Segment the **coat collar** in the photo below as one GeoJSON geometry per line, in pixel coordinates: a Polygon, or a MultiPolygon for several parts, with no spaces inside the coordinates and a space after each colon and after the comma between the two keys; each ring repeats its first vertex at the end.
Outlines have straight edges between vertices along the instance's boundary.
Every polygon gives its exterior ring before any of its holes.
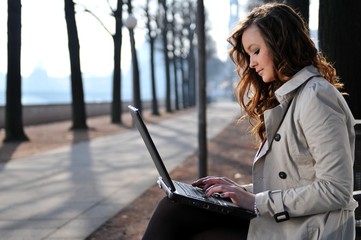
{"type": "Polygon", "coordinates": [[[275,107],[264,112],[265,125],[266,129],[266,143],[262,144],[256,155],[255,161],[256,161],[267,153],[273,141],[273,139],[287,111],[290,104],[296,93],[298,88],[304,84],[311,78],[315,76],[320,76],[320,74],[314,66],[310,65],[310,66],[305,67],[297,73],[289,80],[283,84],[280,88],[275,91],[275,95],[280,104],[275,107]]]}
{"type": "Polygon", "coordinates": [[[290,93],[297,89],[311,78],[315,76],[320,76],[320,74],[316,68],[312,65],[310,65],[305,67],[298,72],[289,80],[283,84],[280,88],[275,91],[275,95],[279,103],[281,103],[284,101],[288,101],[290,97],[292,98],[294,94],[290,96],[290,93]]]}

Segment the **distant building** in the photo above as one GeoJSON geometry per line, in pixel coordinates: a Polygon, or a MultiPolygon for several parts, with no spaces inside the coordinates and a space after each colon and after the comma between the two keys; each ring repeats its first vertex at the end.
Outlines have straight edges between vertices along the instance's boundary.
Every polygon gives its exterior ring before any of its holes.
{"type": "Polygon", "coordinates": [[[232,29],[237,21],[239,20],[239,5],[238,0],[230,0],[230,10],[229,25],[229,29],[232,29]]]}

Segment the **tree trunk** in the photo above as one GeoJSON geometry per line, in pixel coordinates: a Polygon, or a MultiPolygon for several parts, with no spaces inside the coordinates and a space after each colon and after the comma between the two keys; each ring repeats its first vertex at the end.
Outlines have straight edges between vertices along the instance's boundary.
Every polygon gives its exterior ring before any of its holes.
{"type": "Polygon", "coordinates": [[[148,30],[148,36],[150,48],[150,58],[151,78],[152,98],[152,115],[155,115],[159,116],[160,115],[158,105],[157,95],[156,88],[155,67],[155,45],[156,31],[153,30],[152,27],[151,23],[152,19],[149,12],[149,1],[151,0],[147,0],[146,3],[146,11],[145,9],[147,19],[146,26],[148,30]]]}
{"type": "Polygon", "coordinates": [[[206,52],[205,29],[205,24],[204,5],[203,0],[197,0],[197,20],[198,52],[198,63],[199,61],[198,78],[198,131],[199,153],[199,178],[203,177],[207,175],[207,136],[206,131],[207,127],[206,116],[206,63],[206,52]]]}
{"type": "Polygon", "coordinates": [[[361,69],[361,62],[356,57],[361,55],[361,45],[359,44],[361,41],[361,24],[359,11],[361,10],[361,1],[341,0],[328,1],[324,0],[320,0],[319,11],[319,28],[318,32],[319,36],[319,46],[322,51],[334,65],[341,80],[345,85],[345,90],[349,95],[344,97],[348,103],[353,114],[356,119],[361,119],[361,98],[358,91],[361,89],[361,81],[359,81],[359,75],[358,70],[361,69]]]}
{"type": "Polygon", "coordinates": [[[182,100],[183,108],[187,108],[189,106],[188,101],[189,103],[188,90],[188,80],[186,79],[184,65],[184,60],[182,56],[180,59],[180,60],[181,80],[182,78],[182,100]]]}
{"type": "MultiPolygon", "coordinates": [[[[175,105],[175,109],[178,110],[180,109],[179,103],[178,80],[177,69],[178,71],[177,66],[177,57],[174,55],[173,56],[173,64],[174,80],[174,91],[175,105]]],[[[173,53],[174,54],[174,51],[173,53]]]]}
{"type": "Polygon", "coordinates": [[[122,16],[122,12],[123,0],[118,0],[117,5],[117,9],[114,14],[115,18],[115,33],[113,37],[114,47],[114,58],[113,89],[111,111],[111,123],[117,123],[122,124],[122,107],[121,84],[122,80],[121,71],[121,56],[122,34],[122,29],[123,25],[122,16]]]}
{"type": "Polygon", "coordinates": [[[8,62],[6,84],[6,94],[5,117],[5,142],[18,141],[27,141],[28,139],[23,130],[22,114],[21,91],[21,0],[8,0],[8,62]]]}
{"type": "Polygon", "coordinates": [[[174,87],[175,108],[177,110],[181,109],[180,108],[179,105],[179,101],[178,82],[178,77],[177,70],[178,72],[177,64],[177,60],[176,51],[177,49],[176,42],[177,34],[176,29],[175,10],[176,12],[175,0],[173,0],[172,5],[172,27],[171,25],[172,31],[171,29],[172,35],[172,47],[173,63],[174,87]]]}
{"type": "Polygon", "coordinates": [[[166,112],[172,112],[171,103],[171,90],[170,69],[170,63],[168,53],[168,42],[167,35],[168,31],[167,8],[167,4],[166,0],[160,0],[161,3],[163,8],[163,22],[161,30],[162,31],[163,49],[164,60],[165,64],[166,84],[166,98],[165,102],[166,108],[166,112]]]}
{"type": "Polygon", "coordinates": [[[151,73],[151,77],[152,95],[152,114],[155,115],[160,115],[159,110],[157,96],[156,88],[155,69],[155,54],[154,39],[151,35],[150,38],[150,55],[151,73]]]}
{"type": "MultiPolygon", "coordinates": [[[[191,106],[195,106],[196,100],[196,73],[195,64],[196,64],[194,52],[194,46],[192,42],[190,44],[190,48],[188,58],[188,87],[189,105],[191,106]]],[[[193,41],[193,34],[191,34],[190,41],[193,41]]]]}
{"type": "Polygon", "coordinates": [[[80,53],[79,41],[75,17],[74,3],[73,0],[65,0],[65,16],[67,25],[68,39],[68,45],[70,58],[71,74],[71,80],[72,102],[72,125],[71,129],[75,130],[78,129],[87,129],[86,119],[86,115],[84,97],[80,64],[80,58],[79,51],[80,53]]]}
{"type": "Polygon", "coordinates": [[[285,2],[292,7],[298,12],[300,13],[304,20],[307,24],[308,26],[309,20],[309,10],[310,0],[286,0],[285,2]]]}
{"type": "Polygon", "coordinates": [[[196,14],[197,10],[192,1],[189,1],[189,10],[188,17],[184,18],[187,19],[187,24],[185,28],[187,29],[188,34],[187,36],[189,44],[189,51],[187,57],[187,63],[188,71],[187,75],[188,95],[188,102],[189,106],[195,106],[196,102],[196,62],[195,58],[194,39],[195,31],[192,25],[196,24],[196,14]]]}

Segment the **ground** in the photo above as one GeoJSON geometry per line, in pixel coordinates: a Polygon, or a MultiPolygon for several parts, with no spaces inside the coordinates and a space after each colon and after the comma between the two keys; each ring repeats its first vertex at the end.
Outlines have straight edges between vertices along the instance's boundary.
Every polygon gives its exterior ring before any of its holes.
{"type": "MultiPolygon", "coordinates": [[[[104,116],[89,118],[87,122],[90,130],[71,131],[71,121],[66,121],[25,127],[25,132],[31,141],[20,143],[2,143],[5,135],[4,129],[0,129],[0,162],[4,162],[15,161],[19,158],[31,155],[62,146],[64,146],[83,141],[88,141],[95,138],[125,131],[132,126],[130,115],[124,113],[123,120],[123,124],[111,124],[109,116],[104,116]]],[[[239,124],[232,123],[208,143],[208,174],[213,175],[230,177],[240,183],[245,183],[250,182],[251,163],[256,150],[252,142],[252,137],[246,134],[248,125],[245,121],[239,124]]],[[[87,238],[87,240],[136,240],[140,239],[148,222],[152,212],[157,203],[165,194],[155,185],[146,191],[138,198],[108,221],[87,238]]],[[[182,181],[191,182],[197,178],[197,152],[191,154],[186,160],[171,173],[172,178],[182,181]]],[[[159,121],[181,114],[186,114],[196,109],[189,109],[171,113],[161,112],[161,116],[153,116],[147,111],[144,112],[144,118],[146,122],[159,121]]]]}

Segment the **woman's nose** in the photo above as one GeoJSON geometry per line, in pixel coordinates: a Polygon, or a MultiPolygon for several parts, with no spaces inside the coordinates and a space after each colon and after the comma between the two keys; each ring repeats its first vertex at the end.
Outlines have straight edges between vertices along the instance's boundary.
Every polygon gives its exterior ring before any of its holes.
{"type": "Polygon", "coordinates": [[[250,68],[255,68],[256,66],[256,62],[251,56],[250,61],[250,68]]]}

